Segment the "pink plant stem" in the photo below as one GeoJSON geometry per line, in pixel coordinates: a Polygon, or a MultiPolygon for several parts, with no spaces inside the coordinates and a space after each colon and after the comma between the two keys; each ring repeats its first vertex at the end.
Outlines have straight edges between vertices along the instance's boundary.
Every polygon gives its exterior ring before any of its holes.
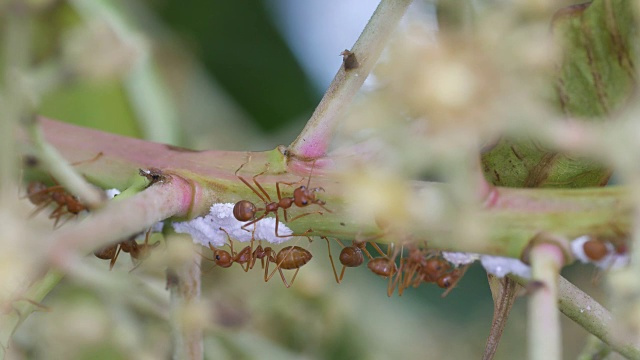
{"type": "Polygon", "coordinates": [[[528,323],[529,327],[529,360],[562,360],[562,343],[558,305],[558,286],[559,272],[564,263],[564,253],[559,246],[549,243],[540,243],[533,246],[530,253],[530,259],[534,284],[529,301],[528,323]]]}

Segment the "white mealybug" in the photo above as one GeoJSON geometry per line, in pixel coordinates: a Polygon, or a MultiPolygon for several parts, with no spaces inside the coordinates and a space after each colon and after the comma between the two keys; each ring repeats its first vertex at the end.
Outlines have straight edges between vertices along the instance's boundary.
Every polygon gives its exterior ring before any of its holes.
{"type": "MultiPolygon", "coordinates": [[[[174,222],[173,225],[175,231],[179,233],[186,233],[191,235],[194,242],[206,246],[212,245],[216,247],[222,247],[227,241],[227,232],[233,240],[244,242],[249,242],[252,238],[257,241],[265,241],[274,244],[278,244],[291,239],[286,237],[278,237],[275,233],[275,228],[276,220],[273,218],[264,218],[249,227],[243,229],[244,222],[236,220],[233,214],[234,203],[216,203],[211,206],[210,211],[207,215],[183,222],[174,222]],[[221,227],[224,231],[220,230],[221,227]]],[[[278,234],[286,236],[293,234],[292,230],[282,223],[278,223],[278,234]]]]}

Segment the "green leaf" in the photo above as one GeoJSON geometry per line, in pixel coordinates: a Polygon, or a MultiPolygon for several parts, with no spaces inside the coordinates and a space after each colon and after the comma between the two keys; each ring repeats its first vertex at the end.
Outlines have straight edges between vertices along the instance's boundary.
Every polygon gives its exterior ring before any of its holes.
{"type": "MultiPolygon", "coordinates": [[[[557,105],[566,115],[590,121],[603,121],[626,103],[635,88],[635,76],[634,63],[636,55],[632,44],[638,41],[633,16],[632,2],[622,0],[596,0],[591,3],[572,6],[558,11],[552,21],[552,32],[562,51],[562,58],[558,68],[556,84],[557,105]]],[[[611,174],[611,170],[589,159],[574,157],[551,151],[526,138],[518,139],[501,139],[497,145],[482,156],[485,175],[494,185],[514,187],[584,187],[605,185],[611,174]]]]}

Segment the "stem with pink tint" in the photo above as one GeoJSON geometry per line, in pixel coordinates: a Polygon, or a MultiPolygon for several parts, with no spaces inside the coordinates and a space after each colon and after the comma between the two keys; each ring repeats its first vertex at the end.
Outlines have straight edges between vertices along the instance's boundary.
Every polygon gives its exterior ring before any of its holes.
{"type": "Polygon", "coordinates": [[[329,87],[313,114],[302,131],[289,147],[290,153],[295,157],[306,159],[316,159],[325,155],[338,123],[345,114],[347,108],[373,68],[392,33],[412,1],[408,0],[382,0],[363,31],[351,50],[357,60],[358,66],[354,68],[345,69],[345,65],[341,67],[329,87]]]}
{"type": "Polygon", "coordinates": [[[530,253],[530,260],[532,271],[533,288],[529,299],[528,314],[529,360],[562,360],[562,341],[558,304],[558,286],[559,272],[565,261],[563,250],[558,245],[543,242],[532,246],[530,253]]]}

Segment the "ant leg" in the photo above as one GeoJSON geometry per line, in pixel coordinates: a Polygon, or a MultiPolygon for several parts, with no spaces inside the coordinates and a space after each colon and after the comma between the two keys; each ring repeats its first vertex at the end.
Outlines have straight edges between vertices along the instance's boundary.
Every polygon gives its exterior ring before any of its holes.
{"type": "MultiPolygon", "coordinates": [[[[264,196],[257,191],[250,183],[241,176],[237,174],[250,160],[251,157],[249,155],[249,159],[244,163],[236,170],[234,174],[261,199],[265,204],[268,201],[263,197],[264,196]]],[[[265,174],[263,173],[267,171],[266,170],[261,173],[254,176],[253,178],[254,184],[255,182],[262,191],[264,195],[265,194],[269,200],[270,201],[271,201],[268,194],[264,190],[256,181],[255,178],[260,175],[265,174]]]]}
{"type": "Polygon", "coordinates": [[[285,221],[290,222],[292,222],[300,218],[305,216],[312,215],[316,214],[323,215],[323,212],[319,211],[314,212],[306,213],[299,215],[296,216],[290,220],[287,221],[286,218],[286,209],[284,210],[285,216],[285,221]]]}
{"type": "MultiPolygon", "coordinates": [[[[247,231],[251,231],[249,230],[247,230],[246,227],[254,224],[266,217],[266,216],[268,213],[267,211],[260,216],[241,226],[241,228],[247,231]]],[[[278,223],[276,219],[276,228],[277,230],[277,225],[278,223]]],[[[254,225],[254,231],[252,232],[255,232],[255,227],[254,225]]],[[[276,214],[277,216],[277,211],[276,214]]]]}
{"type": "MultiPolygon", "coordinates": [[[[470,266],[472,264],[469,264],[464,266],[459,269],[460,271],[457,275],[453,282],[451,284],[441,296],[443,298],[447,296],[455,287],[470,266]]],[[[458,270],[457,268],[453,271],[458,270]]]]}
{"type": "Polygon", "coordinates": [[[381,250],[381,249],[377,243],[371,241],[367,241],[367,243],[373,246],[380,255],[384,257],[388,257],[389,255],[381,250]]]}
{"type": "MultiPolygon", "coordinates": [[[[342,275],[339,279],[337,273],[333,259],[331,252],[329,239],[328,238],[323,236],[321,238],[326,240],[328,248],[328,253],[333,272],[337,283],[339,284],[341,283],[342,275]]],[[[343,272],[340,274],[343,275],[344,273],[344,265],[343,267],[343,272]]]]}
{"type": "MultiPolygon", "coordinates": [[[[278,201],[281,201],[282,199],[281,191],[280,188],[280,184],[291,186],[295,185],[303,181],[304,179],[303,177],[302,179],[296,182],[276,182],[276,186],[278,201]]],[[[288,217],[286,209],[283,208],[284,212],[285,220],[285,222],[288,222],[288,217]]]]}
{"type": "MultiPolygon", "coordinates": [[[[266,169],[264,171],[253,176],[253,178],[252,178],[254,183],[262,192],[266,197],[266,199],[270,202],[272,201],[268,193],[257,180],[257,176],[258,177],[264,174],[268,171],[268,165],[266,169]]],[[[265,203],[268,201],[264,201],[265,203]]]]}
{"type": "Polygon", "coordinates": [[[90,159],[82,160],[69,164],[72,166],[76,166],[84,163],[88,163],[96,161],[104,155],[102,151],[100,152],[92,158],[90,159]]]}
{"type": "Polygon", "coordinates": [[[116,262],[120,252],[122,248],[119,243],[117,246],[117,250],[114,256],[113,257],[110,262],[109,270],[111,271],[114,266],[116,262]]]}

